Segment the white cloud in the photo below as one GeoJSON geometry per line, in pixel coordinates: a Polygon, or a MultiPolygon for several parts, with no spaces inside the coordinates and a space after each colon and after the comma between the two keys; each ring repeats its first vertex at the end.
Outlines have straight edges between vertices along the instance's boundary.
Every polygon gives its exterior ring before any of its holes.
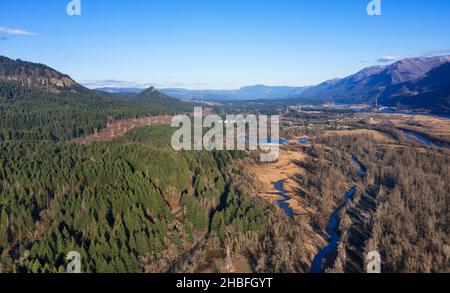
{"type": "Polygon", "coordinates": [[[439,49],[435,50],[431,50],[427,52],[425,52],[423,56],[425,57],[429,57],[445,55],[450,55],[450,49],[439,49]]]}
{"type": "Polygon", "coordinates": [[[119,88],[147,88],[155,85],[149,84],[151,83],[146,84],[134,82],[119,80],[115,80],[109,79],[111,80],[84,80],[80,82],[83,86],[90,88],[104,88],[108,87],[119,88]]]}
{"type": "Polygon", "coordinates": [[[31,32],[25,31],[27,30],[18,29],[14,29],[2,27],[0,27],[0,33],[7,34],[5,35],[20,36],[35,36],[36,34],[31,32]]]}
{"type": "Polygon", "coordinates": [[[234,84],[226,84],[214,85],[206,83],[187,83],[175,81],[166,81],[151,83],[142,83],[130,81],[108,79],[105,80],[81,80],[80,83],[84,86],[91,89],[102,88],[141,88],[143,89],[151,87],[160,88],[175,88],[198,89],[219,89],[230,88],[234,89],[238,86],[234,84]]]}
{"type": "Polygon", "coordinates": [[[360,61],[361,63],[365,63],[369,61],[366,59],[361,59],[360,61]]]}
{"type": "Polygon", "coordinates": [[[397,61],[401,59],[401,57],[397,56],[383,56],[378,59],[378,62],[382,63],[386,63],[393,62],[397,61]]]}
{"type": "Polygon", "coordinates": [[[58,57],[62,59],[68,58],[69,57],[69,53],[65,52],[62,52],[58,54],[58,57]]]}

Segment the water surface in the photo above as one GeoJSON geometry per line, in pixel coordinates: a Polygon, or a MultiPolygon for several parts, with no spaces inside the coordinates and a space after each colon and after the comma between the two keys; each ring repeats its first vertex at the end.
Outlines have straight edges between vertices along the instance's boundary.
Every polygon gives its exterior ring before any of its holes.
{"type": "Polygon", "coordinates": [[[347,203],[353,199],[356,192],[356,187],[353,187],[352,189],[345,193],[344,197],[345,197],[344,203],[339,206],[333,213],[330,218],[326,231],[330,238],[330,241],[327,246],[322,249],[315,257],[312,264],[311,269],[311,273],[324,273],[326,269],[332,266],[337,255],[337,248],[339,244],[341,237],[340,233],[337,230],[339,222],[339,215],[340,211],[344,208],[347,203]]]}
{"type": "Polygon", "coordinates": [[[306,138],[302,138],[298,140],[300,144],[307,145],[309,144],[309,140],[306,138]]]}
{"type": "Polygon", "coordinates": [[[283,209],[287,216],[291,217],[295,215],[295,212],[290,208],[288,203],[286,202],[288,201],[292,198],[291,197],[287,195],[287,192],[283,187],[285,180],[282,180],[274,183],[275,188],[279,193],[279,195],[283,198],[277,201],[278,206],[283,209]]]}
{"type": "Polygon", "coordinates": [[[422,135],[412,132],[404,130],[403,129],[403,133],[406,138],[411,142],[415,141],[416,140],[421,143],[428,147],[442,147],[444,146],[442,143],[434,142],[422,135]]]}
{"type": "Polygon", "coordinates": [[[282,139],[275,140],[275,139],[268,138],[270,139],[265,138],[261,138],[257,139],[252,137],[253,138],[248,138],[247,136],[246,140],[247,142],[252,143],[258,142],[256,143],[261,144],[274,144],[283,145],[287,145],[290,143],[286,140],[282,139]]]}

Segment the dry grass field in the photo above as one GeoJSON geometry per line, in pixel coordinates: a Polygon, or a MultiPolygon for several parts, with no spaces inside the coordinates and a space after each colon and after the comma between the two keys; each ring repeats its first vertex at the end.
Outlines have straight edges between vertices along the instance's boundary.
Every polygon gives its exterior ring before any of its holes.
{"type": "Polygon", "coordinates": [[[295,178],[298,174],[305,175],[306,171],[295,163],[304,160],[306,155],[298,151],[291,151],[281,150],[279,159],[277,162],[268,164],[255,164],[248,167],[249,171],[254,174],[255,174],[256,178],[260,183],[261,188],[257,191],[257,195],[271,202],[274,202],[280,199],[279,192],[274,188],[274,183],[283,180],[285,180],[283,187],[292,198],[288,203],[290,207],[296,214],[300,215],[308,213],[301,201],[299,197],[295,196],[295,190],[302,189],[304,188],[296,182],[295,178]]]}
{"type": "Polygon", "coordinates": [[[394,143],[395,141],[387,135],[381,132],[375,130],[363,129],[356,129],[354,130],[347,130],[331,131],[327,131],[323,136],[327,137],[328,136],[351,136],[364,135],[368,135],[374,138],[377,142],[386,143],[394,143]]]}

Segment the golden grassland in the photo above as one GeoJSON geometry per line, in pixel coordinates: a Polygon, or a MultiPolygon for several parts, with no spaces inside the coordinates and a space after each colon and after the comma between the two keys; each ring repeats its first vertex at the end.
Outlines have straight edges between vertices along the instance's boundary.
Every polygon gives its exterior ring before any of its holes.
{"type": "Polygon", "coordinates": [[[386,114],[381,116],[383,121],[387,121],[397,128],[402,128],[426,134],[446,142],[450,142],[450,119],[436,117],[417,115],[418,116],[402,115],[391,115],[386,114]]]}
{"type": "Polygon", "coordinates": [[[303,188],[295,181],[295,177],[300,174],[304,176],[307,172],[296,163],[298,161],[303,161],[306,155],[298,151],[292,151],[280,150],[279,158],[277,162],[266,164],[255,164],[248,166],[249,172],[255,175],[256,180],[260,182],[260,187],[257,191],[257,195],[271,202],[274,202],[280,199],[279,192],[274,188],[274,183],[283,180],[285,180],[283,188],[285,189],[292,198],[288,203],[291,209],[295,210],[295,213],[300,215],[308,212],[301,203],[299,198],[295,196],[296,190],[303,188]]]}
{"type": "Polygon", "coordinates": [[[324,137],[333,136],[350,136],[363,135],[367,135],[373,137],[377,142],[386,143],[395,143],[395,141],[387,135],[381,132],[375,130],[365,129],[357,129],[353,130],[344,130],[328,131],[323,134],[324,137]]]}

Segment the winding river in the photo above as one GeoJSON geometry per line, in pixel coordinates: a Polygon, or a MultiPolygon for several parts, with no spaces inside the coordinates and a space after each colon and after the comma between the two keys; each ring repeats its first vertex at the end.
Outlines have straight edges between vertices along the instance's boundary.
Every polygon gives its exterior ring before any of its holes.
{"type": "MultiPolygon", "coordinates": [[[[341,236],[338,230],[340,212],[354,197],[356,193],[356,187],[352,187],[351,189],[344,194],[344,201],[332,214],[327,225],[326,232],[330,238],[330,240],[327,246],[320,250],[313,260],[311,268],[311,273],[325,273],[327,269],[332,267],[337,256],[337,248],[341,239],[341,236]]],[[[359,166],[358,173],[362,177],[366,171],[363,165],[353,155],[352,160],[353,164],[357,164],[359,166]]]]}
{"type": "MultiPolygon", "coordinates": [[[[354,197],[356,193],[356,185],[344,194],[344,201],[331,215],[327,226],[326,231],[330,239],[329,243],[322,249],[318,252],[313,261],[311,268],[311,273],[325,273],[327,269],[332,267],[337,256],[337,248],[341,239],[341,236],[338,230],[340,212],[354,197]]],[[[295,212],[289,206],[288,202],[291,198],[287,193],[283,186],[286,180],[281,180],[274,183],[274,187],[282,198],[277,201],[278,206],[290,217],[295,216],[295,212]]],[[[366,172],[365,168],[354,155],[352,158],[352,163],[358,166],[358,175],[363,176],[366,172]]]]}
{"type": "Polygon", "coordinates": [[[424,136],[414,132],[403,130],[403,135],[411,142],[415,141],[416,140],[426,146],[431,148],[432,147],[437,147],[441,148],[445,146],[444,144],[438,142],[434,142],[424,136]]]}
{"type": "Polygon", "coordinates": [[[295,215],[295,213],[289,206],[288,202],[291,198],[291,197],[287,195],[287,192],[283,187],[285,180],[281,180],[279,181],[274,183],[275,188],[279,193],[279,195],[283,198],[277,201],[278,206],[283,209],[287,216],[291,217],[295,215]]]}
{"type": "Polygon", "coordinates": [[[356,192],[356,187],[353,187],[352,189],[345,193],[345,199],[344,203],[339,206],[332,214],[329,221],[326,231],[330,238],[330,241],[327,246],[322,249],[315,257],[312,264],[311,269],[311,273],[324,273],[326,269],[332,266],[337,255],[337,248],[340,241],[341,236],[337,230],[339,222],[339,215],[341,210],[345,207],[348,202],[352,200],[356,192]]]}

